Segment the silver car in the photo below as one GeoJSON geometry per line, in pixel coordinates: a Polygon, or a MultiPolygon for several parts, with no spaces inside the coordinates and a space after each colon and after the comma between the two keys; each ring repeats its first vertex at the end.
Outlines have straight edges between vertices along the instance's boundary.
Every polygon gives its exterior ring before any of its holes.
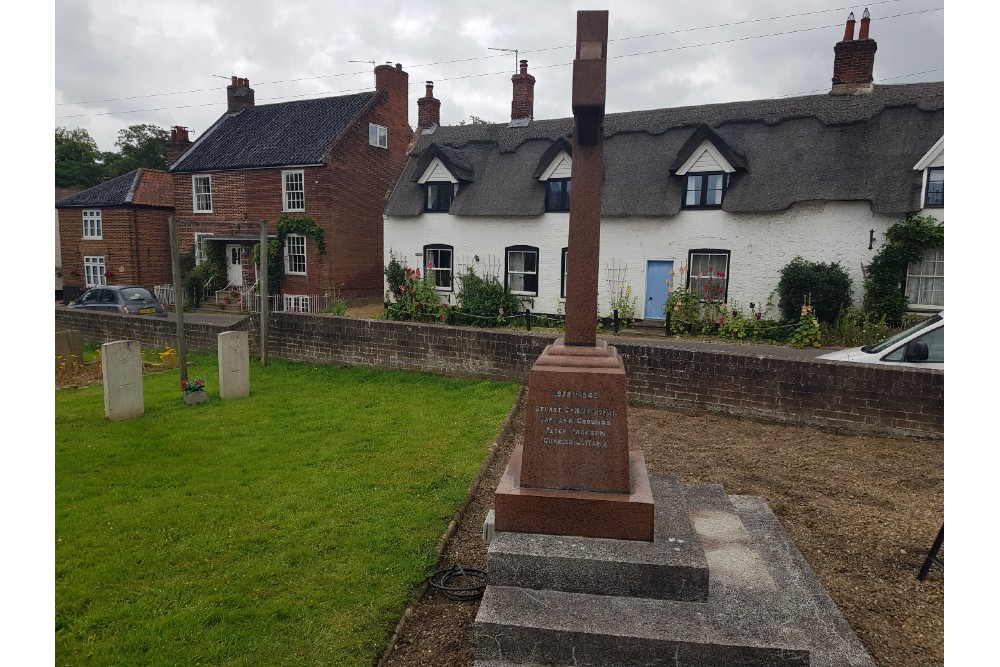
{"type": "Polygon", "coordinates": [[[101,286],[89,289],[67,305],[71,309],[109,312],[126,315],[138,315],[145,316],[166,317],[166,312],[163,306],[144,286],[101,286]]]}
{"type": "Polygon", "coordinates": [[[905,330],[878,343],[861,347],[846,349],[821,355],[817,359],[863,363],[944,369],[944,315],[943,311],[917,323],[905,330]]]}

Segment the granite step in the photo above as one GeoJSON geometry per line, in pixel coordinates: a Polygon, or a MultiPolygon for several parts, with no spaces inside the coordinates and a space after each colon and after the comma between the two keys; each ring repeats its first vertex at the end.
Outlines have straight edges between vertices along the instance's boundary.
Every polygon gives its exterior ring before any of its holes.
{"type": "Polygon", "coordinates": [[[663,499],[654,506],[654,542],[503,532],[496,532],[488,548],[488,583],[492,585],[589,593],[705,602],[708,596],[709,565],[703,548],[684,504],[680,483],[672,476],[659,476],[649,481],[654,496],[663,499]]]}
{"type": "MultiPolygon", "coordinates": [[[[709,593],[706,601],[683,601],[494,585],[488,585],[475,624],[477,667],[507,667],[511,665],[672,666],[696,666],[787,667],[794,664],[815,667],[875,667],[872,661],[763,499],[746,496],[727,496],[720,485],[680,485],[679,493],[704,551],[710,573],[709,593]]],[[[662,492],[678,493],[675,485],[655,475],[650,481],[662,492]]]]}

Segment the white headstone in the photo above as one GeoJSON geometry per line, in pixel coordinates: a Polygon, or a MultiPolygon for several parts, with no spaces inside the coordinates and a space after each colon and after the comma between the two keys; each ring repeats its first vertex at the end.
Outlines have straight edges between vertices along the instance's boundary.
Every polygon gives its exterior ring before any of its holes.
{"type": "Polygon", "coordinates": [[[250,396],[249,365],[249,346],[248,333],[244,331],[231,331],[218,334],[219,393],[222,399],[242,397],[250,396]]]}
{"type": "Polygon", "coordinates": [[[142,377],[142,360],[140,342],[127,340],[102,344],[102,368],[104,392],[105,415],[109,420],[116,421],[142,416],[144,412],[142,377]]]}

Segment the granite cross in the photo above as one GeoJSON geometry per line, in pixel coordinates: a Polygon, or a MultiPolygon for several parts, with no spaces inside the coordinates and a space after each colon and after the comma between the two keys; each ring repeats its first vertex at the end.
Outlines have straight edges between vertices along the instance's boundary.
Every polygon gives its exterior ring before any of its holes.
{"type": "Polygon", "coordinates": [[[572,149],[573,168],[569,225],[565,345],[596,346],[596,336],[601,206],[603,180],[604,116],[605,112],[608,18],[608,10],[578,12],[576,54],[573,67],[572,102],[574,125],[572,149]]]}

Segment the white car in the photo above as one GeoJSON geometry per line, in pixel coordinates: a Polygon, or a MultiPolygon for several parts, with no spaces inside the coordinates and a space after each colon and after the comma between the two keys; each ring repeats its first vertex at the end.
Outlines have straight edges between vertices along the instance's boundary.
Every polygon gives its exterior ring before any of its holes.
{"type": "Polygon", "coordinates": [[[919,322],[907,329],[876,344],[836,351],[822,355],[816,358],[827,360],[940,369],[944,370],[944,328],[943,311],[919,322]]]}

